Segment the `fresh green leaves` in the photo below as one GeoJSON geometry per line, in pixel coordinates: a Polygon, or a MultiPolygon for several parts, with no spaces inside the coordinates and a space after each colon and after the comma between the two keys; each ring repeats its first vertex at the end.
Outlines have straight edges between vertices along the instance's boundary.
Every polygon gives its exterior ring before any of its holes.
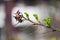
{"type": "Polygon", "coordinates": [[[38,15],[37,14],[33,14],[33,15],[38,22],[39,20],[38,15]]]}
{"type": "Polygon", "coordinates": [[[50,27],[50,17],[46,17],[48,18],[44,18],[43,20],[46,24],[47,27],[50,27]]]}
{"type": "Polygon", "coordinates": [[[29,19],[29,14],[26,12],[23,13],[25,14],[27,19],[29,19]]]}
{"type": "MultiPolygon", "coordinates": [[[[39,20],[38,15],[37,14],[33,14],[33,15],[38,22],[39,20]]],[[[25,15],[28,20],[29,18],[29,14],[26,12],[24,12],[25,15]]]]}
{"type": "MultiPolygon", "coordinates": [[[[48,18],[44,18],[43,20],[46,24],[47,27],[50,27],[50,17],[46,17],[48,18]]],[[[38,15],[36,14],[37,13],[33,14],[34,18],[39,22],[40,22],[38,15]]],[[[29,14],[26,12],[24,12],[25,15],[28,20],[29,18],[29,14]]]]}

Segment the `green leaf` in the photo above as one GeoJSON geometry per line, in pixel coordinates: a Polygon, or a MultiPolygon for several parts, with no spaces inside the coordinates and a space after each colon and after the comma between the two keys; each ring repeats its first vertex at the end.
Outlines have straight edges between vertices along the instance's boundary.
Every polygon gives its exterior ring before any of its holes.
{"type": "Polygon", "coordinates": [[[33,15],[38,22],[39,20],[38,15],[37,14],[33,14],[33,15]]]}
{"type": "Polygon", "coordinates": [[[29,14],[26,12],[23,13],[27,16],[25,17],[29,19],[29,14]]]}
{"type": "Polygon", "coordinates": [[[51,26],[50,25],[50,18],[48,17],[46,18],[43,19],[43,20],[46,24],[47,27],[51,26]]]}

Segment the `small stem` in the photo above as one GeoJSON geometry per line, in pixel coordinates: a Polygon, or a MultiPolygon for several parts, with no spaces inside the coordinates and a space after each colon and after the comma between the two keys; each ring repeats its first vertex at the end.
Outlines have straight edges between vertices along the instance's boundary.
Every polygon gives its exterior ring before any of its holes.
{"type": "MultiPolygon", "coordinates": [[[[42,22],[36,23],[34,22],[29,19],[28,19],[23,16],[24,19],[30,21],[32,23],[34,24],[32,25],[38,25],[43,26],[47,28],[48,28],[48,27],[42,24],[40,23],[42,22]]],[[[57,30],[51,27],[52,30],[60,31],[58,30],[57,30]]]]}
{"type": "Polygon", "coordinates": [[[33,23],[36,23],[32,21],[31,20],[24,17],[23,16],[24,19],[29,21],[33,23]]]}
{"type": "Polygon", "coordinates": [[[42,22],[36,23],[34,22],[29,19],[28,19],[23,16],[24,19],[30,21],[32,23],[34,24],[32,25],[37,25],[44,26],[47,27],[44,25],[40,23],[42,22]]]}
{"type": "Polygon", "coordinates": [[[30,22],[34,23],[36,22],[34,22],[29,19],[28,19],[30,22]]]}

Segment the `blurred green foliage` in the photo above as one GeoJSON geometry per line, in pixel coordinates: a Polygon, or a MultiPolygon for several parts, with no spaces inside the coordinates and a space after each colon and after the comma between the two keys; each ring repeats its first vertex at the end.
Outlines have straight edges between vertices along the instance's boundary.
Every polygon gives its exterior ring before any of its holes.
{"type": "Polygon", "coordinates": [[[56,37],[55,36],[50,39],[52,40],[56,40],[56,37]]]}

